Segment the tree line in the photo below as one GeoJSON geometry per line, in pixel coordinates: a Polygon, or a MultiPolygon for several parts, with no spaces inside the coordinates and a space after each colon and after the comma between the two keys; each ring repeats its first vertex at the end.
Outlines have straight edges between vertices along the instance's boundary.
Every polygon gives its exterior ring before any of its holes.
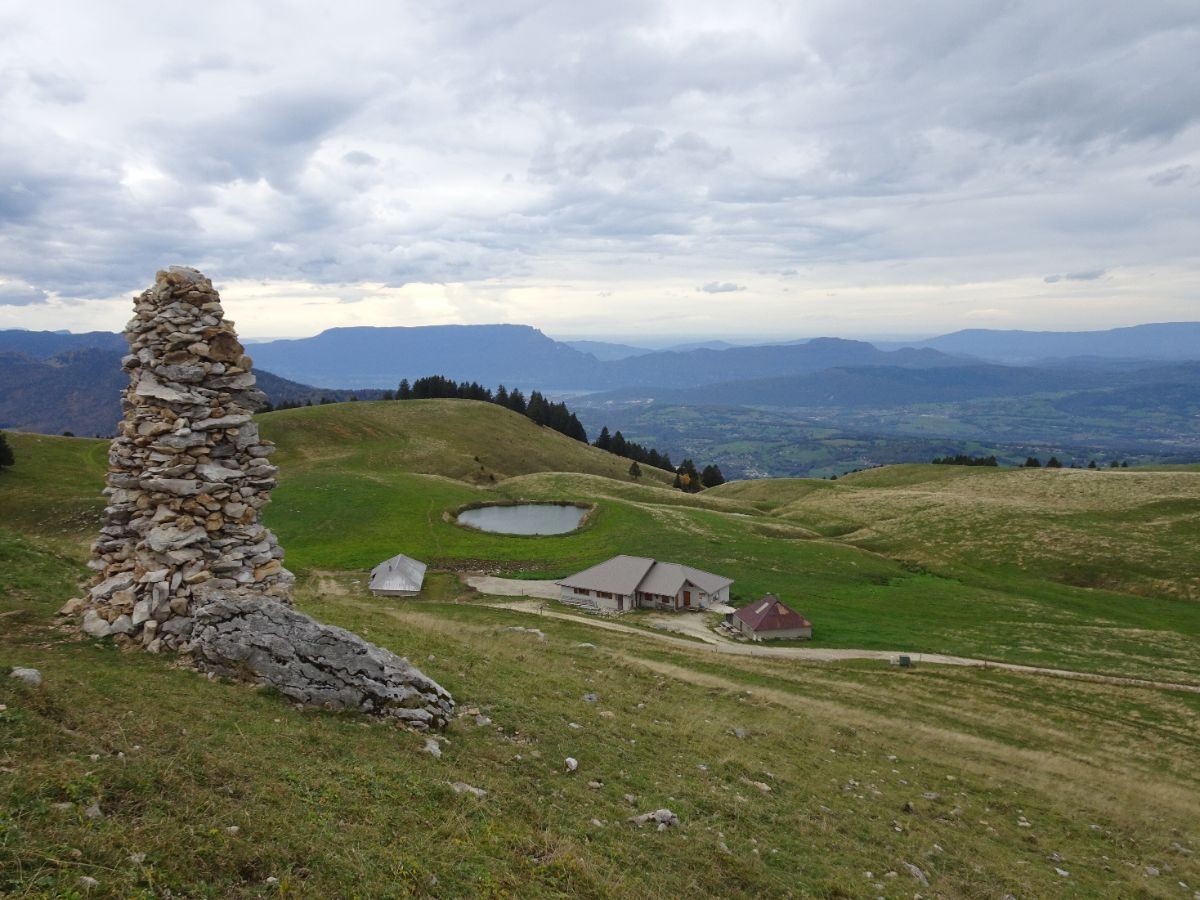
{"type": "MultiPolygon", "coordinates": [[[[508,389],[502,383],[494,391],[474,381],[461,383],[440,374],[410,381],[403,379],[395,392],[386,391],[383,399],[411,400],[418,399],[466,399],[496,404],[527,417],[537,424],[545,426],[583,443],[588,443],[587,431],[565,402],[550,402],[538,391],[531,391],[527,399],[519,388],[508,389]]],[[[674,486],[689,493],[724,483],[725,479],[717,465],[709,465],[699,472],[692,460],[686,459],[676,468],[668,454],[626,439],[619,430],[612,434],[604,425],[593,446],[631,461],[629,475],[636,479],[642,476],[641,465],[648,465],[676,473],[674,486]]]]}
{"type": "Polygon", "coordinates": [[[998,466],[997,458],[993,455],[986,457],[978,457],[970,455],[959,454],[954,456],[936,457],[932,460],[932,464],[941,465],[978,466],[994,467],[998,466]]]}
{"type": "MultiPolygon", "coordinates": [[[[936,457],[931,460],[932,464],[943,465],[978,466],[995,467],[999,465],[996,456],[979,457],[963,454],[958,454],[954,456],[936,457]]],[[[1044,465],[1037,457],[1030,456],[1018,467],[1027,468],[1044,468],[1060,469],[1064,467],[1063,463],[1053,454],[1044,465]]],[[[1108,468],[1128,468],[1128,461],[1119,462],[1114,459],[1108,463],[1108,468]]],[[[1086,468],[1095,470],[1101,468],[1094,459],[1088,463],[1086,468]]],[[[1078,464],[1072,463],[1070,468],[1080,468],[1078,464]]]]}
{"type": "MultiPolygon", "coordinates": [[[[589,443],[585,427],[564,402],[551,402],[539,391],[531,391],[527,397],[519,388],[508,389],[503,383],[493,390],[474,381],[462,383],[439,374],[413,380],[403,379],[395,390],[383,390],[381,400],[463,399],[491,403],[527,417],[535,423],[552,429],[582,443],[589,443]]],[[[612,434],[605,425],[592,446],[631,461],[629,475],[636,480],[642,476],[641,465],[647,465],[675,473],[674,487],[687,492],[693,492],[723,484],[726,480],[718,465],[711,464],[698,471],[692,459],[686,459],[677,467],[667,454],[625,438],[619,430],[612,434]]],[[[282,410],[344,401],[321,396],[315,405],[311,397],[304,400],[283,400],[263,411],[282,410]]],[[[358,397],[351,393],[346,401],[357,401],[358,397]]]]}

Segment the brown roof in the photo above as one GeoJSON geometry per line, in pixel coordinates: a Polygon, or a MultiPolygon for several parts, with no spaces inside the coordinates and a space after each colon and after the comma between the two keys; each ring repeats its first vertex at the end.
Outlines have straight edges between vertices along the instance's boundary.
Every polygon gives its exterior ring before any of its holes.
{"type": "Polygon", "coordinates": [[[735,611],[734,616],[749,626],[753,632],[762,632],[811,627],[811,623],[805,617],[789,608],[774,596],[769,594],[761,599],[735,611]]]}

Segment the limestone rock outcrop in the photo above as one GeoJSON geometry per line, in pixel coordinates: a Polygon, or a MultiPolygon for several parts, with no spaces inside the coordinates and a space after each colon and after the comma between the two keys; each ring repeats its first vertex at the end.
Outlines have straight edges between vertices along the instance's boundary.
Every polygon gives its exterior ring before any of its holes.
{"type": "Polygon", "coordinates": [[[191,648],[198,664],[210,672],[270,685],[288,697],[304,704],[332,709],[357,711],[401,721],[420,730],[444,728],[454,713],[453,699],[443,688],[396,654],[371,644],[349,631],[320,623],[284,605],[268,600],[249,604],[237,597],[215,596],[195,612],[191,648]]]}
{"type": "Polygon", "coordinates": [[[95,638],[109,637],[153,651],[178,650],[204,670],[270,684],[299,702],[339,709],[353,709],[403,721],[420,728],[444,727],[454,706],[447,692],[395,654],[290,609],[293,577],[283,566],[283,550],[259,519],[276,483],[277,468],[268,461],[274,445],[262,439],[252,416],[266,400],[211,282],[195,269],[174,267],[157,274],[155,285],[135,299],[135,315],[125,329],[131,352],[122,360],[131,380],[122,397],[123,419],[110,449],[105,517],[89,566],[97,573],[86,597],[69,601],[61,613],[80,618],[83,632],[95,638]]]}
{"type": "Polygon", "coordinates": [[[283,552],[259,518],[275,483],[277,469],[267,461],[274,445],[262,440],[251,416],[267,399],[256,387],[251,365],[210,281],[194,269],[174,267],[158,273],[155,285],[136,299],[135,315],[124,331],[131,351],[122,361],[131,381],[122,398],[124,417],[110,450],[105,519],[89,565],[99,573],[83,604],[90,635],[123,634],[153,650],[183,648],[188,641],[194,609],[213,589],[290,602],[291,575],[282,565],[283,552]]]}

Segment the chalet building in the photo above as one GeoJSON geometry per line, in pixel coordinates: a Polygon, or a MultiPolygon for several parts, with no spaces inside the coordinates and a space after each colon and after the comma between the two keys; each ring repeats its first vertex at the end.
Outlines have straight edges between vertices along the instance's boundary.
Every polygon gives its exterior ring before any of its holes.
{"type": "Polygon", "coordinates": [[[372,570],[369,586],[372,593],[377,596],[390,596],[405,597],[416,596],[421,591],[426,570],[426,564],[402,554],[382,562],[372,570]]]}
{"type": "Polygon", "coordinates": [[[782,639],[812,639],[812,625],[805,617],[789,608],[773,595],[768,594],[758,601],[741,608],[727,617],[728,626],[754,641],[782,639]]]}
{"type": "Polygon", "coordinates": [[[659,561],[649,558],[621,555],[559,581],[560,599],[563,603],[595,611],[618,613],[637,608],[698,611],[728,602],[731,579],[679,564],[659,561]]]}

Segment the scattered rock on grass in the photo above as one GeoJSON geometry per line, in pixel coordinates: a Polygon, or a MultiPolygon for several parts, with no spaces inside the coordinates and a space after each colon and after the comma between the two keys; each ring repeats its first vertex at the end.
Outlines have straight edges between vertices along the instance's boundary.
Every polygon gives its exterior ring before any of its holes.
{"type": "Polygon", "coordinates": [[[566,771],[573,774],[578,768],[578,761],[572,757],[566,757],[565,762],[566,771]]]}
{"type": "Polygon", "coordinates": [[[82,890],[86,892],[91,892],[100,886],[100,882],[96,879],[90,876],[80,876],[77,883],[82,890]]]}
{"type": "Polygon", "coordinates": [[[440,759],[442,755],[441,747],[437,740],[431,738],[427,738],[421,752],[428,753],[436,759],[440,759]]]}
{"type": "Polygon", "coordinates": [[[918,866],[904,861],[902,864],[912,877],[922,885],[927,887],[929,883],[925,874],[918,866]]]}
{"type": "Polygon", "coordinates": [[[43,680],[41,674],[37,669],[22,667],[14,667],[10,673],[10,677],[18,679],[31,688],[37,688],[41,686],[43,680]]]}
{"type": "Polygon", "coordinates": [[[664,831],[671,827],[677,827],[680,823],[679,817],[670,810],[665,808],[631,817],[629,821],[639,826],[649,823],[657,823],[657,830],[664,831]]]}
{"type": "Polygon", "coordinates": [[[455,782],[450,785],[456,794],[461,794],[468,793],[477,798],[482,799],[488,794],[486,790],[475,787],[464,782],[455,782]]]}
{"type": "Polygon", "coordinates": [[[598,702],[599,698],[597,694],[589,692],[584,694],[582,698],[586,702],[594,703],[598,702]]]}
{"type": "Polygon", "coordinates": [[[84,814],[86,818],[95,820],[104,818],[104,814],[98,803],[94,803],[85,809],[84,814]]]}

